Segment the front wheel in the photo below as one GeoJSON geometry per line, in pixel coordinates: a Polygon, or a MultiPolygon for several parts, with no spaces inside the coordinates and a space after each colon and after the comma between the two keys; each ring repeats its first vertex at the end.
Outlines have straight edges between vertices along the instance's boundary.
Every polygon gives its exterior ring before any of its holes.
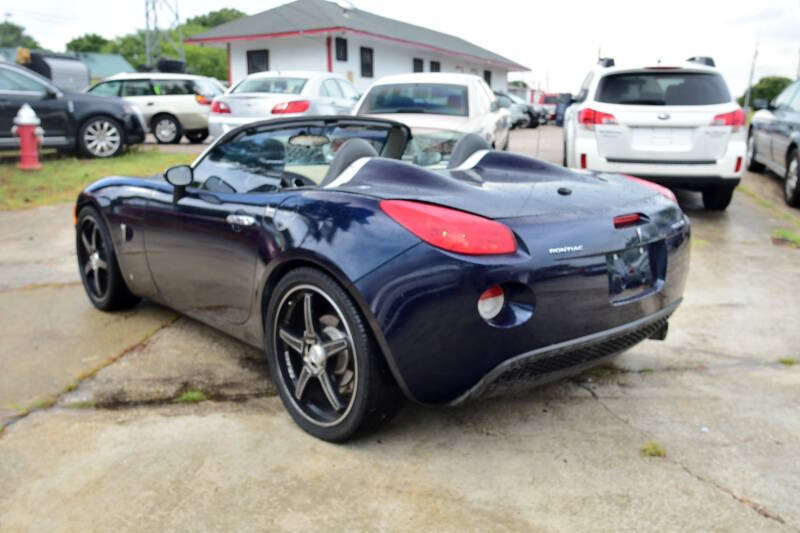
{"type": "Polygon", "coordinates": [[[726,209],[730,203],[732,199],[734,188],[729,186],[720,186],[714,188],[703,190],[702,195],[704,206],[706,210],[717,211],[722,211],[726,209]]]}
{"type": "Polygon", "coordinates": [[[140,298],[131,293],[124,281],[118,265],[112,239],[106,226],[98,211],[92,207],[85,207],[79,212],[76,228],[76,249],[79,269],[84,288],[92,304],[99,309],[106,311],[130,308],[139,302],[140,298]]]}
{"type": "Polygon", "coordinates": [[[296,423],[308,433],[323,440],[338,442],[351,438],[358,432],[390,419],[399,407],[400,395],[389,374],[382,356],[370,337],[361,314],[347,293],[329,276],[313,268],[298,268],[282,278],[272,292],[265,321],[265,333],[270,371],[283,403],[296,423]]]}
{"type": "Polygon", "coordinates": [[[117,121],[109,117],[94,117],[86,121],[80,128],[78,136],[78,145],[82,154],[89,157],[98,158],[105,158],[112,157],[120,153],[124,147],[124,140],[121,126],[117,121]]]}
{"type": "Polygon", "coordinates": [[[793,207],[800,207],[800,187],[797,186],[800,184],[800,154],[796,148],[790,152],[787,161],[787,171],[784,183],[784,195],[786,203],[793,207]]]}

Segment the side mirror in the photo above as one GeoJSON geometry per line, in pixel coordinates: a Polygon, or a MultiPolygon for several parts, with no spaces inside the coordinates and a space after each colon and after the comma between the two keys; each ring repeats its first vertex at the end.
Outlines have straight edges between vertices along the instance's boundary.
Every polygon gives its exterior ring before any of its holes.
{"type": "Polygon", "coordinates": [[[193,171],[191,167],[187,165],[179,165],[167,169],[164,174],[166,181],[174,187],[173,194],[173,202],[176,203],[184,196],[186,187],[192,183],[193,179],[193,171]]]}
{"type": "Polygon", "coordinates": [[[54,99],[58,98],[59,94],[58,92],[53,89],[48,87],[45,92],[45,99],[54,99]]]}
{"type": "Polygon", "coordinates": [[[769,105],[768,101],[767,100],[762,98],[758,98],[753,101],[753,108],[754,110],[758,110],[767,109],[769,105]]]}

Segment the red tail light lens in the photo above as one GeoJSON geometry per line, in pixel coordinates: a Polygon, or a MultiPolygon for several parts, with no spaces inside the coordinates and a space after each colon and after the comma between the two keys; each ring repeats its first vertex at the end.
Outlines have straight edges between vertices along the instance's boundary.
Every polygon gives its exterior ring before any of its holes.
{"type": "Polygon", "coordinates": [[[610,125],[617,124],[616,118],[612,114],[594,110],[590,108],[585,108],[580,111],[578,115],[578,122],[587,129],[593,130],[596,125],[610,125]]]}
{"type": "Polygon", "coordinates": [[[617,229],[629,226],[638,224],[641,218],[639,213],[634,213],[632,214],[621,215],[614,218],[614,225],[617,229]]]}
{"type": "Polygon", "coordinates": [[[587,156],[585,153],[581,153],[580,156],[580,168],[582,169],[586,169],[587,167],[587,156]]]}
{"type": "Polygon", "coordinates": [[[231,109],[225,102],[214,100],[211,104],[210,112],[218,114],[231,114],[231,109]]]}
{"type": "Polygon", "coordinates": [[[742,157],[737,157],[736,163],[735,164],[735,168],[734,172],[738,172],[737,173],[741,170],[742,164],[742,157]]]}
{"type": "Polygon", "coordinates": [[[301,113],[307,111],[310,106],[310,100],[298,100],[294,101],[281,103],[274,106],[271,112],[273,114],[278,114],[301,113]]]}
{"type": "Polygon", "coordinates": [[[390,217],[406,229],[424,241],[439,248],[460,254],[473,255],[489,255],[514,253],[516,249],[516,242],[510,229],[501,223],[457,210],[419,202],[400,200],[385,200],[380,203],[381,209],[390,217]]]}
{"type": "Polygon", "coordinates": [[[201,94],[196,94],[195,97],[197,103],[201,105],[211,105],[211,100],[205,96],[201,94]]]}
{"type": "Polygon", "coordinates": [[[678,203],[677,199],[674,194],[671,190],[655,183],[632,176],[625,176],[628,180],[634,181],[659,193],[661,195],[673,202],[677,204],[678,203]]]}
{"type": "Polygon", "coordinates": [[[732,126],[732,131],[735,132],[745,125],[745,115],[742,109],[738,109],[732,112],[716,115],[710,124],[713,126],[732,126]]]}

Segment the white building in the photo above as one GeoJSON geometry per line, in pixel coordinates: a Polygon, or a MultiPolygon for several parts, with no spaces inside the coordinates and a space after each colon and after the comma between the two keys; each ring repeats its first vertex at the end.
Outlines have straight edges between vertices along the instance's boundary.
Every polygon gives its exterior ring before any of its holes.
{"type": "Polygon", "coordinates": [[[507,73],[511,71],[528,71],[527,67],[457,37],[380,16],[324,0],[298,0],[254,15],[234,20],[188,39],[185,43],[225,47],[228,53],[229,81],[235,82],[250,73],[267,70],[307,70],[335,72],[349,78],[360,91],[366,90],[372,82],[386,75],[412,72],[431,71],[473,73],[483,77],[495,90],[505,90],[507,86],[507,73]]]}

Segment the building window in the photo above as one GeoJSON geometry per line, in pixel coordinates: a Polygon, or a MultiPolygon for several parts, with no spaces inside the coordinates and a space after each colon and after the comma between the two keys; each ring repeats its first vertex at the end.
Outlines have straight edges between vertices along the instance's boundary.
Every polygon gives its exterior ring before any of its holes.
{"type": "Polygon", "coordinates": [[[261,72],[269,70],[269,50],[249,50],[246,55],[247,57],[247,73],[249,74],[257,72],[261,72]]]}
{"type": "Polygon", "coordinates": [[[430,71],[433,72],[440,72],[441,68],[440,62],[438,61],[430,61],[430,71]]]}
{"type": "Polygon", "coordinates": [[[484,69],[483,74],[484,79],[489,86],[491,86],[492,72],[489,70],[485,70],[484,69]]]}
{"type": "Polygon", "coordinates": [[[360,50],[361,72],[361,77],[368,78],[372,78],[374,74],[373,71],[373,48],[361,47],[360,50]]]}
{"type": "Polygon", "coordinates": [[[347,39],[340,37],[335,37],[336,61],[347,61],[348,57],[347,39]]]}
{"type": "Polygon", "coordinates": [[[423,72],[424,70],[424,63],[423,59],[417,58],[413,58],[413,72],[417,73],[418,72],[423,72]]]}

